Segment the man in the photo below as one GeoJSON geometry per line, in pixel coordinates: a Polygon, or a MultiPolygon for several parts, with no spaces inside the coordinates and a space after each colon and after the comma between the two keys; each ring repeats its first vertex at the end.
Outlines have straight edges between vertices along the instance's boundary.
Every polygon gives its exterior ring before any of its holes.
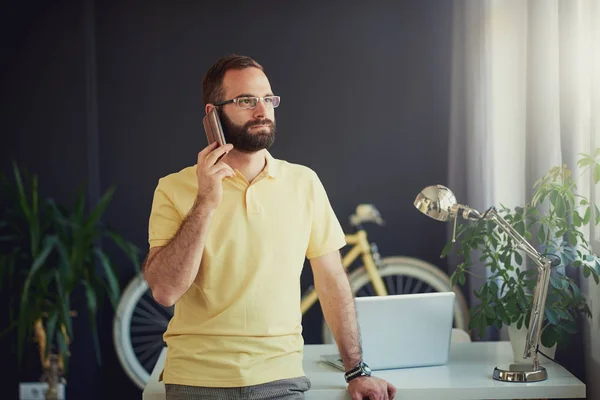
{"type": "Polygon", "coordinates": [[[299,279],[305,258],[309,259],[325,318],[335,338],[347,371],[348,390],[353,399],[392,399],[396,389],[387,382],[371,376],[362,359],[353,299],[338,250],[345,245],[344,235],[317,175],[309,168],[273,158],[267,150],[274,142],[276,129],[274,110],[281,100],[273,92],[261,65],[248,57],[233,55],[217,61],[203,78],[203,96],[206,114],[217,106],[227,144],[223,147],[213,143],[198,153],[197,164],[160,179],[155,192],[149,223],[149,252],[144,268],[144,274],[156,301],[166,306],[175,305],[174,315],[164,336],[168,349],[163,376],[168,400],[191,399],[302,399],[311,385],[302,368],[303,343],[301,321],[299,279]]]}

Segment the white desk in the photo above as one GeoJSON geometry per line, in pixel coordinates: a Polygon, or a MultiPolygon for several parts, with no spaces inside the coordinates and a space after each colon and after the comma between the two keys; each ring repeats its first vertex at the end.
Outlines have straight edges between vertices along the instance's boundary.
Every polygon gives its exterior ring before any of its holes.
{"type": "MultiPolygon", "coordinates": [[[[502,399],[563,398],[586,398],[585,385],[578,379],[562,367],[554,363],[544,364],[548,371],[548,380],[536,383],[506,383],[493,380],[492,373],[495,365],[509,363],[512,359],[512,351],[509,342],[475,342],[471,343],[456,343],[452,345],[449,363],[444,366],[416,368],[381,371],[375,371],[373,375],[387,380],[397,387],[397,399],[405,400],[441,398],[450,400],[455,399],[502,399]]],[[[331,400],[348,400],[347,387],[341,371],[320,361],[320,355],[335,352],[335,345],[306,345],[303,365],[306,374],[312,382],[312,387],[306,394],[306,399],[331,400]]],[[[146,388],[143,393],[143,400],[164,400],[164,385],[157,381],[167,352],[163,350],[146,388]]]]}

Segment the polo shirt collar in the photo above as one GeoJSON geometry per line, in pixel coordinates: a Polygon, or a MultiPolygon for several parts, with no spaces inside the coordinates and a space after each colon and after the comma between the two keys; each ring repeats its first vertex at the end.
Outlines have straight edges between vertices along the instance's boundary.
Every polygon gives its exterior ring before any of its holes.
{"type": "Polygon", "coordinates": [[[265,168],[267,173],[269,177],[275,178],[277,175],[278,171],[278,167],[277,162],[270,153],[266,150],[265,149],[266,155],[266,164],[265,168]]]}

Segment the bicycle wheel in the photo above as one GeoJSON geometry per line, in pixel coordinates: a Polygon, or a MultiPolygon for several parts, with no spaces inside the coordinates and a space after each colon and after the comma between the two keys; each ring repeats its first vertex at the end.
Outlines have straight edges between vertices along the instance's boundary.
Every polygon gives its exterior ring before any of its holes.
{"type": "MultiPolygon", "coordinates": [[[[460,289],[452,286],[449,276],[435,266],[422,260],[410,257],[399,256],[395,257],[387,257],[382,260],[382,265],[378,270],[383,280],[389,295],[419,293],[454,291],[456,295],[456,299],[454,315],[454,327],[468,331],[469,314],[467,303],[460,289]]],[[[375,296],[376,293],[365,268],[362,266],[351,272],[348,277],[352,292],[355,297],[368,296],[375,296]]],[[[322,337],[324,343],[335,343],[333,336],[325,320],[322,325],[322,337]]]]}
{"type": "Polygon", "coordinates": [[[113,323],[113,337],[118,358],[123,368],[132,381],[141,389],[145,387],[164,346],[163,335],[173,314],[173,307],[164,307],[154,300],[147,283],[142,274],[138,274],[128,285],[121,298],[113,323]]]}

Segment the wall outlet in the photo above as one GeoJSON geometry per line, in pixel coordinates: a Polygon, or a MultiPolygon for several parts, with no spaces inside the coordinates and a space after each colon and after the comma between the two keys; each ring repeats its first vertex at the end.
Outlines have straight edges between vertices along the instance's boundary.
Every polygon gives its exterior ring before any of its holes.
{"type": "MultiPolygon", "coordinates": [[[[48,383],[44,382],[22,382],[19,386],[19,400],[45,400],[45,394],[48,388],[48,383]]],[[[58,384],[58,400],[65,400],[65,384],[58,384]]]]}

